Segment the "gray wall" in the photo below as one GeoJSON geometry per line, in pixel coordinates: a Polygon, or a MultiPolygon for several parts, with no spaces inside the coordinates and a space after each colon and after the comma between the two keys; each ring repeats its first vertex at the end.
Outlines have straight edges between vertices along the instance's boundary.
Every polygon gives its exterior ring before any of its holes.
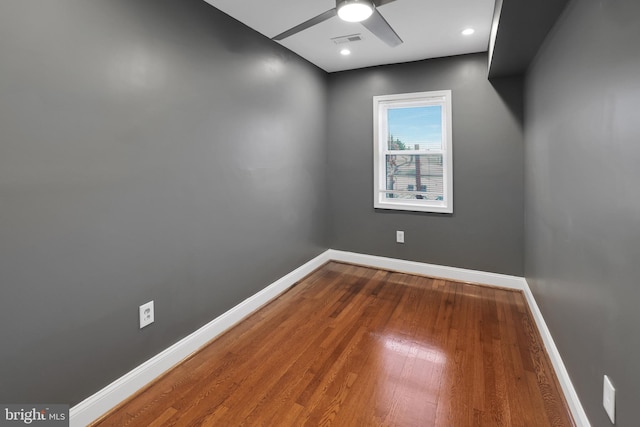
{"type": "Polygon", "coordinates": [[[523,167],[522,82],[519,78],[487,80],[487,54],[470,55],[337,73],[329,75],[328,143],[330,203],[329,226],[331,248],[514,275],[523,275],[523,167]],[[381,210],[373,209],[373,139],[372,96],[378,95],[443,89],[452,89],[454,172],[454,213],[450,215],[381,210]],[[405,244],[395,244],[395,230],[405,230],[405,244]]]}
{"type": "Polygon", "coordinates": [[[638,366],[640,311],[640,192],[637,187],[640,182],[640,51],[637,44],[640,39],[640,3],[635,0],[577,0],[571,2],[547,40],[527,76],[526,95],[526,256],[526,277],[538,302],[592,425],[597,426],[610,425],[602,406],[602,383],[604,373],[610,376],[616,388],[618,426],[637,426],[640,391],[640,370],[638,366]]]}
{"type": "Polygon", "coordinates": [[[325,249],[326,74],[199,0],[150,0],[58,1],[4,0],[0,4],[0,360],[0,402],[66,402],[73,405],[325,249]],[[137,328],[137,305],[155,299],[156,323],[141,331],[137,328]]]}

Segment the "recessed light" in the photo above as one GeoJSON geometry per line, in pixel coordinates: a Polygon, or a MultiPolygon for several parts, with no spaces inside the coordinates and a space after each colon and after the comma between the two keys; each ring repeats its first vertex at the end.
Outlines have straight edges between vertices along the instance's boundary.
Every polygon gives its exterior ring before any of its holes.
{"type": "Polygon", "coordinates": [[[472,28],[466,28],[462,32],[461,31],[462,35],[468,36],[471,35],[475,33],[475,30],[472,28]]]}
{"type": "Polygon", "coordinates": [[[341,55],[346,56],[350,55],[351,53],[351,51],[349,49],[345,48],[343,48],[340,52],[341,55]]]}

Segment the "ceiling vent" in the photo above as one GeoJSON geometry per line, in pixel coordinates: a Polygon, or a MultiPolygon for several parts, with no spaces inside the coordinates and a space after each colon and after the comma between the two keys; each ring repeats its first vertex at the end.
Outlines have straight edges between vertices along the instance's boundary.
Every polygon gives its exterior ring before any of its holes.
{"type": "Polygon", "coordinates": [[[361,34],[351,34],[353,35],[349,35],[332,38],[330,39],[337,45],[341,45],[343,44],[356,42],[362,40],[362,38],[361,34]]]}

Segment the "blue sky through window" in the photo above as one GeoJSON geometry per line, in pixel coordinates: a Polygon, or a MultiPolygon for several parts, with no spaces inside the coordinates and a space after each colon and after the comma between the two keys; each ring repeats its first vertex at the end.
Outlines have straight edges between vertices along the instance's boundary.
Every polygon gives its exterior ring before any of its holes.
{"type": "Polygon", "coordinates": [[[409,107],[405,108],[390,108],[388,111],[388,129],[394,140],[398,139],[407,146],[408,149],[414,149],[415,144],[419,144],[421,150],[428,149],[438,149],[442,148],[442,107],[438,105],[434,106],[409,107]]]}

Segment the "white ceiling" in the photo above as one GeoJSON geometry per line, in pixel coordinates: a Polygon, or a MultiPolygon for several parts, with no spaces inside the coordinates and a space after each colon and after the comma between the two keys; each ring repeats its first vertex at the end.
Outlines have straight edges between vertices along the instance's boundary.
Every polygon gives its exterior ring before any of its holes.
{"type": "MultiPolygon", "coordinates": [[[[340,71],[371,66],[487,51],[489,42],[495,0],[398,0],[379,7],[379,11],[405,43],[393,48],[388,46],[372,34],[362,24],[342,22],[337,16],[285,39],[279,43],[328,72],[340,71]],[[344,45],[337,45],[330,39],[360,33],[362,40],[348,44],[352,54],[343,57],[339,52],[344,45]],[[464,37],[460,32],[467,27],[475,28],[475,34],[464,37]]],[[[218,9],[266,36],[271,38],[307,20],[335,7],[335,0],[204,0],[218,9]]]]}

